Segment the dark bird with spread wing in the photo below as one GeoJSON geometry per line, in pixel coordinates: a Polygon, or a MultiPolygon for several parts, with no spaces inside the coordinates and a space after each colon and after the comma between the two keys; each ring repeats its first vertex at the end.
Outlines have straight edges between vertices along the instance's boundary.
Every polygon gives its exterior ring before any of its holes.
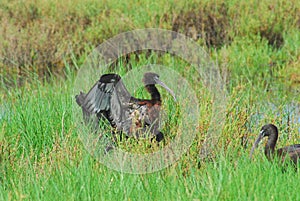
{"type": "Polygon", "coordinates": [[[121,77],[116,74],[105,74],[101,76],[99,81],[93,86],[87,94],[80,92],[80,94],[76,96],[76,101],[79,106],[81,106],[85,123],[89,123],[93,122],[97,127],[99,123],[103,118],[107,119],[112,127],[119,132],[123,132],[128,136],[133,136],[137,138],[144,136],[146,132],[152,136],[150,137],[155,137],[156,141],[160,142],[164,138],[163,134],[159,131],[159,124],[160,110],[162,102],[160,94],[155,85],[158,84],[165,88],[173,97],[176,100],[175,96],[172,90],[159,80],[159,75],[152,72],[148,72],[144,74],[143,80],[146,90],[151,94],[151,99],[141,99],[131,96],[122,81],[121,77]]]}

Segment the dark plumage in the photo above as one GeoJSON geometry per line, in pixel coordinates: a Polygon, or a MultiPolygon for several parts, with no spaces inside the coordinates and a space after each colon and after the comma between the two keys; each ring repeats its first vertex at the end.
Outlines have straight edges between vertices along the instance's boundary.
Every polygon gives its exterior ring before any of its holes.
{"type": "Polygon", "coordinates": [[[171,93],[176,101],[174,94],[164,83],[159,80],[159,77],[156,73],[148,72],[144,74],[143,82],[147,91],[151,94],[151,100],[143,99],[139,99],[132,96],[130,94],[123,83],[121,77],[116,74],[103,74],[100,79],[90,90],[87,94],[80,92],[80,94],[76,96],[76,101],[79,106],[81,106],[85,123],[93,123],[96,128],[103,117],[108,120],[113,128],[124,133],[129,136],[134,136],[138,138],[143,137],[147,131],[159,142],[163,139],[163,134],[158,130],[159,126],[159,120],[161,103],[162,103],[160,94],[155,85],[159,84],[171,93]]]}
{"type": "Polygon", "coordinates": [[[288,158],[296,165],[299,160],[300,156],[300,144],[291,145],[286,147],[280,148],[275,151],[275,148],[278,137],[278,130],[276,126],[272,124],[267,124],[262,127],[260,133],[251,150],[250,157],[251,158],[256,147],[257,147],[259,143],[264,137],[268,137],[268,140],[265,147],[265,151],[264,151],[266,156],[270,161],[273,160],[274,156],[280,157],[279,158],[281,162],[283,162],[288,158]]]}

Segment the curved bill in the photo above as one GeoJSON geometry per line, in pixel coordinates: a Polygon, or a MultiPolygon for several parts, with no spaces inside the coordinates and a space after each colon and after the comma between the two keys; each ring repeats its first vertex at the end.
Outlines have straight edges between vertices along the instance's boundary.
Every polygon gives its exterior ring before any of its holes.
{"type": "Polygon", "coordinates": [[[255,149],[258,145],[260,141],[261,141],[264,136],[263,137],[263,132],[261,131],[254,144],[252,147],[250,154],[250,159],[251,159],[255,149]]]}
{"type": "Polygon", "coordinates": [[[175,101],[177,101],[174,93],[167,85],[157,78],[155,78],[155,82],[160,85],[168,91],[173,97],[175,101]]]}

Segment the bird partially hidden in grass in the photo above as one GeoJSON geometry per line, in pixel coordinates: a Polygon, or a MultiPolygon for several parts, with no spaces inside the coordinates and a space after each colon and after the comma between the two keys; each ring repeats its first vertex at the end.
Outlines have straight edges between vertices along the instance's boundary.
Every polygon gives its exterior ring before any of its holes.
{"type": "Polygon", "coordinates": [[[153,139],[154,137],[158,143],[164,139],[163,135],[159,130],[159,126],[160,110],[162,102],[160,93],[159,92],[155,85],[158,84],[165,88],[173,97],[176,100],[174,93],[169,87],[159,80],[159,75],[152,72],[146,72],[142,80],[146,89],[151,94],[151,99],[141,99],[131,96],[122,81],[121,77],[116,74],[105,74],[101,76],[99,81],[93,86],[87,94],[80,92],[80,94],[76,96],[76,103],[82,108],[84,120],[86,124],[90,123],[97,124],[93,126],[95,127],[99,126],[99,121],[106,119],[117,132],[123,132],[128,136],[132,136],[139,138],[147,132],[153,139]],[[96,122],[94,121],[96,116],[96,122]]]}
{"type": "Polygon", "coordinates": [[[273,161],[275,157],[278,157],[278,159],[280,163],[284,163],[287,159],[291,160],[292,164],[296,166],[300,158],[300,144],[296,144],[288,146],[275,150],[276,143],[278,138],[278,130],[276,126],[272,124],[267,124],[262,127],[258,137],[255,142],[251,150],[250,154],[250,158],[252,158],[253,153],[255,149],[258,145],[259,143],[264,137],[268,137],[268,140],[265,146],[265,148],[264,152],[266,156],[269,161],[273,161]]]}

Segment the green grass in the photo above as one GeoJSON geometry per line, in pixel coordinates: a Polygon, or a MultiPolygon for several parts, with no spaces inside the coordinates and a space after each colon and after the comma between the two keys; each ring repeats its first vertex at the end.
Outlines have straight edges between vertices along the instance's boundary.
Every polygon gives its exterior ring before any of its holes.
{"type": "MultiPolygon", "coordinates": [[[[205,136],[207,111],[206,101],[209,102],[209,97],[202,99],[200,110],[201,118],[199,124],[202,129],[195,131],[197,136],[189,151],[182,156],[180,160],[170,167],[158,172],[142,175],[134,175],[118,172],[107,168],[85,150],[72,116],[72,104],[75,104],[72,94],[75,74],[71,70],[67,73],[68,80],[61,79],[48,83],[43,83],[34,79],[31,84],[19,88],[4,90],[2,102],[6,114],[1,119],[1,199],[50,200],[56,199],[73,200],[114,200],[118,199],[133,200],[188,200],[192,199],[207,200],[238,200],[242,199],[255,200],[280,200],[288,198],[292,200],[300,199],[296,189],[299,184],[299,172],[294,172],[292,168],[288,168],[286,172],[282,172],[280,167],[265,160],[264,156],[257,150],[254,161],[249,161],[249,149],[261,125],[266,122],[274,122],[279,125],[280,131],[284,130],[288,124],[284,122],[287,112],[279,108],[289,103],[290,99],[285,97],[285,93],[278,91],[264,93],[268,100],[274,100],[269,97],[276,97],[274,104],[279,104],[275,110],[265,105],[254,93],[252,88],[234,89],[230,97],[228,105],[228,112],[225,126],[213,160],[203,161],[199,159],[199,153],[202,144],[199,140],[205,136]],[[248,135],[250,141],[246,150],[240,146],[240,137],[243,133],[248,135]],[[265,114],[253,124],[249,118],[257,112],[265,114]],[[248,122],[252,128],[250,135],[245,126],[248,122]]],[[[298,122],[289,126],[291,133],[281,132],[279,146],[299,142],[298,122]],[[287,141],[287,134],[293,137],[287,141]]],[[[145,147],[135,146],[133,140],[133,150],[142,151],[145,147]]],[[[139,96],[147,94],[138,92],[139,96]]],[[[297,113],[291,115],[297,118],[297,113]]],[[[195,89],[201,90],[201,86],[195,89]]]]}
{"type": "MultiPolygon", "coordinates": [[[[285,171],[276,163],[268,162],[263,154],[262,145],[256,150],[252,162],[249,158],[250,149],[263,124],[272,123],[277,124],[280,132],[278,147],[300,143],[299,131],[300,123],[299,111],[300,103],[299,89],[300,75],[300,41],[299,34],[300,6],[298,1],[285,2],[279,0],[275,2],[263,1],[222,1],[162,2],[145,1],[142,7],[141,2],[131,1],[127,4],[116,1],[99,2],[92,0],[84,3],[80,1],[59,2],[55,1],[4,1],[0,2],[0,24],[7,29],[0,28],[0,200],[299,200],[300,171],[288,166],[285,171]],[[220,135],[210,156],[204,159],[199,155],[211,122],[213,101],[211,92],[199,80],[194,68],[185,61],[168,54],[160,55],[153,53],[148,58],[144,52],[136,58],[133,54],[129,63],[121,58],[114,67],[114,71],[124,76],[130,69],[137,70],[142,66],[155,64],[167,66],[181,75],[188,81],[199,100],[199,115],[198,126],[190,128],[195,132],[195,137],[188,151],[173,165],[157,172],[139,175],[123,173],[108,168],[101,163],[86,150],[79,131],[81,112],[74,99],[76,84],[76,77],[82,64],[94,46],[122,32],[138,28],[155,27],[173,29],[177,22],[179,31],[193,37],[189,30],[195,30],[199,34],[210,30],[218,36],[208,35],[204,38],[199,38],[196,42],[205,48],[213,60],[219,65],[222,76],[226,78],[227,99],[224,124],[220,135]],[[275,37],[282,44],[271,43],[275,37]],[[211,26],[210,18],[214,19],[215,25],[211,26]]],[[[170,95],[160,88],[165,101],[163,107],[168,111],[166,115],[167,123],[163,130],[169,143],[177,133],[183,133],[183,129],[176,131],[176,126],[184,122],[184,115],[174,109],[175,104],[170,95]]],[[[149,141],[137,143],[132,139],[125,142],[119,142],[119,146],[136,153],[143,153],[162,148],[154,145],[150,148],[149,141]]],[[[138,97],[149,97],[145,90],[139,88],[134,95],[138,97]]],[[[96,81],[99,75],[87,80],[86,91],[96,81]]],[[[169,75],[161,75],[161,79],[168,84],[169,75]]]]}

